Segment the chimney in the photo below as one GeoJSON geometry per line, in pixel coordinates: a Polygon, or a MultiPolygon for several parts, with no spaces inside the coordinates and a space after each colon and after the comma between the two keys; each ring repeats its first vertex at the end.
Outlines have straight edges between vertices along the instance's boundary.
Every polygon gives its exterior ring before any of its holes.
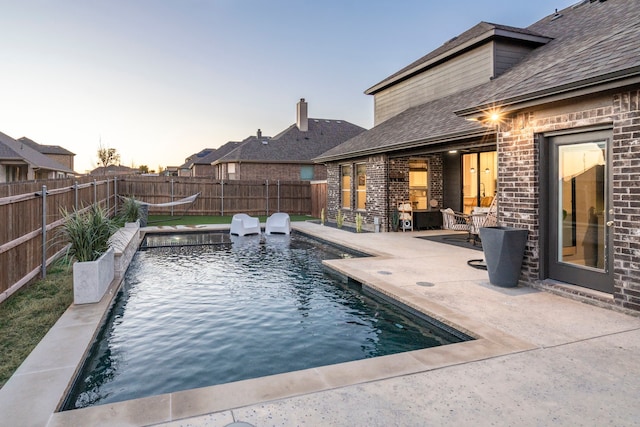
{"type": "Polygon", "coordinates": [[[257,139],[261,139],[262,138],[262,134],[261,129],[258,129],[257,132],[257,139]]]}
{"type": "Polygon", "coordinates": [[[307,104],[304,98],[301,98],[297,105],[297,122],[296,122],[298,129],[302,132],[308,131],[308,117],[307,104]]]}

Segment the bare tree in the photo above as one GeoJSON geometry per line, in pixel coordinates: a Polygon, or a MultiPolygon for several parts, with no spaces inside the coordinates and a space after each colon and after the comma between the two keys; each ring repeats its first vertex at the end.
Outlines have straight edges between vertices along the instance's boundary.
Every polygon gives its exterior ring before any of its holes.
{"type": "Polygon", "coordinates": [[[106,174],[107,172],[107,167],[111,165],[115,165],[120,163],[120,155],[115,148],[108,148],[100,145],[97,152],[98,162],[98,166],[103,167],[103,173],[106,174]]]}

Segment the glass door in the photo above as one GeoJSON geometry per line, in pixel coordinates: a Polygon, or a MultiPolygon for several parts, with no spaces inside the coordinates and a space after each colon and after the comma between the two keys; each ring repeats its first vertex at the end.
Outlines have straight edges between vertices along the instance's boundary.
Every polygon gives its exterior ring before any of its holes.
{"type": "Polygon", "coordinates": [[[551,278],[606,292],[613,292],[613,280],[610,262],[612,258],[612,233],[610,178],[609,155],[610,131],[601,131],[578,134],[558,136],[550,138],[551,148],[550,182],[551,186],[549,209],[549,274],[551,278]]]}
{"type": "Polygon", "coordinates": [[[497,185],[497,155],[496,151],[483,152],[464,154],[462,158],[463,198],[463,212],[469,214],[478,207],[489,208],[496,193],[497,185]]]}

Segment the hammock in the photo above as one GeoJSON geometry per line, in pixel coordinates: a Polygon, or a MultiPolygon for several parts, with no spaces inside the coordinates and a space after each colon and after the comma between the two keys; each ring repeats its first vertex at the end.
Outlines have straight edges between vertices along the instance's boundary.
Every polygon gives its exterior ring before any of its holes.
{"type": "Polygon", "coordinates": [[[185,210],[179,217],[172,218],[168,220],[162,220],[158,221],[148,222],[150,224],[155,222],[159,222],[173,220],[178,220],[182,219],[193,205],[198,197],[201,193],[199,192],[195,194],[172,202],[160,203],[155,204],[141,201],[131,197],[119,196],[120,198],[125,199],[133,199],[137,203],[142,206],[153,207],[169,207],[187,204],[190,204],[185,210]]]}
{"type": "Polygon", "coordinates": [[[194,203],[197,198],[201,193],[195,193],[197,194],[180,199],[176,201],[163,203],[154,204],[140,201],[138,200],[135,201],[141,205],[144,205],[152,207],[168,207],[185,204],[190,203],[194,203]]]}

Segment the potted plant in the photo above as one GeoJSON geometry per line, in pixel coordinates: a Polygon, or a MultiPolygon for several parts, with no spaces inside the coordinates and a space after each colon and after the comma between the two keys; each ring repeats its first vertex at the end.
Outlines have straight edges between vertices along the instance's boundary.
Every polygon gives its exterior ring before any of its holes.
{"type": "Polygon", "coordinates": [[[102,297],[114,277],[114,250],[110,246],[110,238],[118,228],[115,222],[110,219],[104,209],[97,205],[93,205],[87,209],[70,213],[63,209],[64,224],[61,229],[62,236],[69,244],[67,255],[69,259],[73,261],[74,303],[78,304],[98,302],[102,297]]]}
{"type": "Polygon", "coordinates": [[[128,197],[123,201],[117,220],[119,224],[126,227],[127,224],[134,223],[138,221],[142,222],[144,212],[140,203],[132,197],[128,197]]]}

